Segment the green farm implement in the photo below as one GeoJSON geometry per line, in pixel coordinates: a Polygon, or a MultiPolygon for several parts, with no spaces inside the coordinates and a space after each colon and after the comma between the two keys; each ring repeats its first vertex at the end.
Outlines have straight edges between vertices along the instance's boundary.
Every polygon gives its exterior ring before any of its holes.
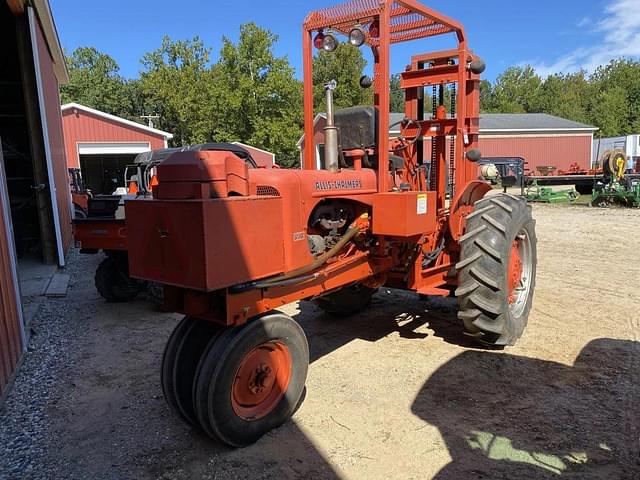
{"type": "Polygon", "coordinates": [[[538,185],[536,180],[532,184],[527,187],[524,196],[528,202],[556,204],[563,203],[573,203],[581,196],[575,189],[555,190],[550,187],[543,187],[538,185]]]}
{"type": "Polygon", "coordinates": [[[594,187],[591,203],[591,206],[600,207],[606,207],[616,204],[629,207],[640,207],[640,179],[630,177],[625,174],[627,160],[624,151],[616,150],[604,153],[602,164],[604,173],[603,180],[598,182],[594,187]]]}
{"type": "Polygon", "coordinates": [[[591,206],[605,208],[615,204],[630,207],[640,207],[640,180],[632,180],[628,178],[624,178],[620,180],[614,179],[607,184],[597,184],[594,189],[591,202],[591,206]]]}

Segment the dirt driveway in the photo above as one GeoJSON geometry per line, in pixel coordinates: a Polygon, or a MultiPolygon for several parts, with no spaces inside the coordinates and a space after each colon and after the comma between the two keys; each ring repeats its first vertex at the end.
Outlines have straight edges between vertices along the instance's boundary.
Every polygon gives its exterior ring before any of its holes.
{"type": "MultiPolygon", "coordinates": [[[[517,346],[500,352],[478,349],[461,336],[453,301],[445,300],[420,301],[415,295],[394,291],[381,292],[370,310],[350,320],[334,321],[306,302],[286,309],[307,331],[312,355],[306,399],[292,421],[245,450],[232,450],[216,445],[184,425],[171,414],[162,397],[158,372],[163,345],[179,317],[155,312],[143,301],[125,305],[107,304],[98,299],[91,280],[98,257],[76,257],[71,295],[50,308],[64,310],[59,322],[36,319],[32,348],[11,396],[40,393],[45,425],[31,439],[41,445],[23,476],[35,478],[182,479],[200,478],[293,479],[345,478],[350,479],[493,479],[584,478],[640,479],[640,211],[536,206],[534,213],[538,223],[539,261],[534,307],[526,333],[517,346]],[[52,381],[23,387],[51,331],[62,328],[72,333],[61,340],[58,360],[47,370],[52,381]]],[[[10,398],[1,420],[7,418],[24,403],[10,398]]],[[[15,450],[0,449],[2,455],[16,455],[15,450]]]]}

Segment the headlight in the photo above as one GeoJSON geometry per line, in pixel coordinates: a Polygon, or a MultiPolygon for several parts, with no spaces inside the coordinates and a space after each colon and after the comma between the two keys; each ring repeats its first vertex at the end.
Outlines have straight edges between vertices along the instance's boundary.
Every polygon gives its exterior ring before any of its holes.
{"type": "Polygon", "coordinates": [[[322,49],[323,47],[323,43],[325,36],[325,34],[321,31],[319,31],[317,35],[315,37],[313,41],[314,47],[317,49],[322,49]]]}
{"type": "Polygon", "coordinates": [[[339,44],[339,42],[335,36],[331,34],[327,34],[324,36],[322,48],[327,52],[332,52],[336,50],[339,44]]]}
{"type": "Polygon", "coordinates": [[[365,43],[366,39],[366,34],[362,27],[358,26],[354,26],[351,30],[349,34],[349,43],[355,47],[359,47],[365,43]]]}

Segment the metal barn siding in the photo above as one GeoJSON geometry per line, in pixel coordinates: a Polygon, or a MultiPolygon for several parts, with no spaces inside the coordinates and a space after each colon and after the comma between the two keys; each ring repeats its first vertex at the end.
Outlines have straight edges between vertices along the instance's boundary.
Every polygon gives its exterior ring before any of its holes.
{"type": "Polygon", "coordinates": [[[72,107],[64,109],[62,114],[64,138],[68,168],[80,168],[78,148],[78,143],[134,143],[149,143],[151,150],[165,148],[165,136],[152,134],[144,129],[118,122],[86,111],[79,108],[72,107]]]}
{"type": "Polygon", "coordinates": [[[38,52],[39,68],[42,81],[42,89],[47,136],[51,158],[56,194],[57,207],[62,238],[63,255],[67,253],[73,242],[71,208],[71,200],[69,188],[69,181],[63,137],[62,118],[60,110],[59,85],[54,69],[54,63],[50,55],[45,38],[37,21],[38,28],[35,29],[38,52]]]}
{"type": "Polygon", "coordinates": [[[537,174],[538,166],[554,166],[560,170],[568,170],[572,164],[577,163],[582,169],[590,169],[591,156],[592,134],[573,135],[550,135],[544,136],[506,135],[502,136],[480,135],[479,147],[484,157],[523,157],[527,163],[526,168],[537,174]]]}
{"type": "Polygon", "coordinates": [[[6,392],[6,388],[12,377],[21,358],[24,348],[24,335],[21,306],[19,298],[18,285],[14,252],[13,236],[11,225],[8,196],[6,189],[6,178],[4,172],[4,161],[0,147],[0,404],[3,397],[6,392]]]}

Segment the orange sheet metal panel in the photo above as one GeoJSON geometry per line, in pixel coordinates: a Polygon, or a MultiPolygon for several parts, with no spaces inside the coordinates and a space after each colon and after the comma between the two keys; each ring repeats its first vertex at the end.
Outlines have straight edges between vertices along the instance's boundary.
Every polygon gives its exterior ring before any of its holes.
{"type": "Polygon", "coordinates": [[[21,307],[18,302],[17,289],[17,279],[15,275],[15,258],[12,254],[13,248],[10,226],[10,217],[3,165],[2,153],[0,149],[0,399],[1,399],[20,359],[23,352],[23,339],[21,311],[21,307]]]}
{"type": "Polygon", "coordinates": [[[127,231],[124,219],[76,219],[74,222],[74,237],[78,248],[102,250],[118,250],[123,251],[127,249],[127,231]]]}
{"type": "Polygon", "coordinates": [[[130,273],[132,277],[203,291],[210,291],[279,274],[284,271],[284,240],[282,230],[273,227],[282,224],[283,208],[282,199],[274,197],[233,197],[201,201],[153,201],[137,200],[126,202],[126,221],[128,228],[128,244],[130,273]]]}
{"type": "Polygon", "coordinates": [[[436,192],[391,192],[373,195],[372,230],[375,235],[381,235],[406,238],[436,231],[436,192]]]}

